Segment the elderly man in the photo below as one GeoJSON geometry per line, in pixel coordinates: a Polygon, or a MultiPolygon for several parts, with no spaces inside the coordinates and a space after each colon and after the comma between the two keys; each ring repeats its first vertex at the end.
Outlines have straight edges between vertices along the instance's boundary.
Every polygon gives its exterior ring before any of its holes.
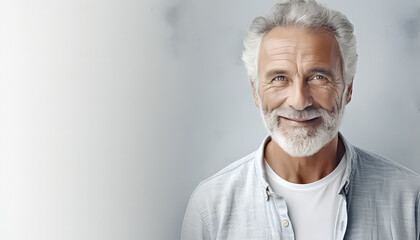
{"type": "Polygon", "coordinates": [[[319,5],[314,0],[291,0],[281,4],[277,4],[267,16],[255,18],[244,41],[243,58],[251,80],[255,103],[260,110],[269,135],[257,151],[233,163],[200,184],[191,196],[185,215],[182,231],[182,239],[296,239],[300,240],[357,239],[385,239],[420,240],[420,176],[396,163],[353,146],[338,132],[345,106],[351,101],[353,80],[357,64],[356,41],[353,32],[353,26],[343,14],[319,5]]]}

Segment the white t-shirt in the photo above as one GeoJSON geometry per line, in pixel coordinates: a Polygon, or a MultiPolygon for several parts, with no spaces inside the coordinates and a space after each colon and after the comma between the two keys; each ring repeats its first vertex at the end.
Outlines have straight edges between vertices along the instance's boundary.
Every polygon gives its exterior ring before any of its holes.
{"type": "Polygon", "coordinates": [[[296,184],[288,182],[277,175],[265,160],[265,165],[268,181],[273,191],[284,198],[286,202],[290,219],[292,222],[296,240],[329,240],[334,238],[334,227],[336,219],[340,197],[338,194],[340,184],[344,173],[346,159],[344,156],[339,164],[330,174],[315,182],[307,184],[296,184]]]}

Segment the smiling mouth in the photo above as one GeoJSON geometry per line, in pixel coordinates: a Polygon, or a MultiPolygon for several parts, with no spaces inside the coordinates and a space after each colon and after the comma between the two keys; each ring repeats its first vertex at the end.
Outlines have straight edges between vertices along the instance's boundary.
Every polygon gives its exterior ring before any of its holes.
{"type": "Polygon", "coordinates": [[[283,118],[290,121],[305,123],[310,123],[315,121],[320,118],[318,117],[317,117],[309,119],[296,119],[284,117],[281,118],[283,118]]]}
{"type": "Polygon", "coordinates": [[[278,122],[279,120],[279,125],[281,125],[284,127],[314,127],[322,123],[321,118],[322,117],[308,118],[290,118],[279,116],[278,122]]]}

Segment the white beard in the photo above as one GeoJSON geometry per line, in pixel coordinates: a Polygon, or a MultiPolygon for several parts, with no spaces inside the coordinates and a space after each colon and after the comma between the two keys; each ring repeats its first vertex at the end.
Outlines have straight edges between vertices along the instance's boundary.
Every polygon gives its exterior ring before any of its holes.
{"type": "Polygon", "coordinates": [[[275,109],[269,113],[263,111],[261,107],[259,108],[262,115],[266,129],[273,140],[286,152],[293,157],[300,157],[311,156],[316,153],[333,139],[338,132],[344,112],[344,98],[340,107],[335,107],[331,113],[322,108],[309,107],[301,111],[296,110],[291,107],[286,109],[280,107],[275,109]],[[294,119],[310,119],[320,117],[322,121],[320,125],[313,127],[281,127],[279,120],[279,116],[294,119]]]}

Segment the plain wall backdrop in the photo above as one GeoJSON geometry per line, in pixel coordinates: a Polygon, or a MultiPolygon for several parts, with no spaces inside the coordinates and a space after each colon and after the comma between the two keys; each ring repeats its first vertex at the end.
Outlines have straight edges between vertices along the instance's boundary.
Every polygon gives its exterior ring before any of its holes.
{"type": "MultiPolygon", "coordinates": [[[[210,176],[225,166],[257,149],[266,134],[258,110],[254,105],[249,81],[240,58],[243,37],[253,18],[266,13],[276,1],[128,0],[86,0],[58,1],[0,0],[0,239],[11,240],[35,239],[44,240],[179,239],[182,221],[189,196],[200,181],[210,176]]],[[[393,1],[389,0],[321,0],[328,6],[346,14],[353,23],[358,41],[359,63],[354,82],[353,99],[347,107],[341,131],[351,143],[394,160],[420,173],[420,2],[416,0],[393,1]]]]}

